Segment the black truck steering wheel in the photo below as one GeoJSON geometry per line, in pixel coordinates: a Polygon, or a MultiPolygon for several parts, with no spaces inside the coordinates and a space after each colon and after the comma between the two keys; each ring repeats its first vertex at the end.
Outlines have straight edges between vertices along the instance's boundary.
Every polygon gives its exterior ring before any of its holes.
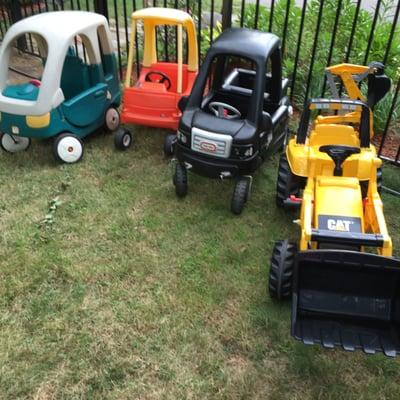
{"type": "Polygon", "coordinates": [[[151,71],[146,74],[145,79],[146,82],[165,83],[166,83],[166,88],[168,91],[171,87],[172,86],[170,78],[165,74],[163,72],[157,71],[151,71]],[[156,75],[162,78],[159,79],[157,80],[153,80],[152,81],[151,76],[156,75]]]}
{"type": "Polygon", "coordinates": [[[215,116],[222,118],[229,119],[239,119],[241,118],[241,114],[239,110],[232,106],[228,104],[221,102],[213,101],[215,102],[210,102],[208,106],[211,112],[213,112],[215,116]],[[230,112],[231,114],[228,113],[230,112]]]}

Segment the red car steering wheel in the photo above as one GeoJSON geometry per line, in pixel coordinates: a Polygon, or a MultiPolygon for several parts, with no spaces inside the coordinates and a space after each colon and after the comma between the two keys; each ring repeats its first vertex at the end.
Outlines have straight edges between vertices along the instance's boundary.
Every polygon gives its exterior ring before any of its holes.
{"type": "Polygon", "coordinates": [[[166,89],[168,90],[171,88],[172,84],[170,79],[167,75],[162,72],[158,71],[151,71],[146,74],[145,79],[146,82],[165,83],[166,83],[166,89]],[[150,76],[157,75],[162,78],[156,80],[152,80],[150,76]]]}

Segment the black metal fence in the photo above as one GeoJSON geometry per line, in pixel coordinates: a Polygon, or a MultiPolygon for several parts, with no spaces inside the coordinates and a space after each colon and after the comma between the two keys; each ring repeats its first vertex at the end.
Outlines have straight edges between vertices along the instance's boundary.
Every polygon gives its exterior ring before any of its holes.
{"type": "MultiPolygon", "coordinates": [[[[199,42],[199,53],[202,57],[209,46],[222,30],[231,26],[240,26],[273,32],[281,37],[285,74],[291,79],[290,96],[293,103],[300,111],[307,98],[329,95],[324,73],[324,67],[337,63],[346,62],[357,64],[367,64],[372,61],[382,61],[386,66],[386,71],[393,83],[390,93],[375,109],[376,135],[375,140],[381,157],[400,166],[400,26],[399,21],[400,1],[382,0],[194,0],[43,0],[0,1],[0,40],[12,23],[33,14],[56,10],[83,10],[100,12],[109,20],[118,57],[121,78],[124,72],[129,44],[130,15],[134,10],[152,6],[177,8],[185,10],[190,13],[196,22],[199,42]]],[[[158,45],[163,55],[167,60],[174,56],[175,32],[166,30],[160,33],[158,45]]],[[[25,51],[32,51],[27,42],[25,51]]]]}

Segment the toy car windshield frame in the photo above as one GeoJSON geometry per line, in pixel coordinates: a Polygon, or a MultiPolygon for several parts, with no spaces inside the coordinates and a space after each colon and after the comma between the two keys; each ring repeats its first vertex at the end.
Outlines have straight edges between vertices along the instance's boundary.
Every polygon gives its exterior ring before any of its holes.
{"type": "Polygon", "coordinates": [[[256,65],[256,74],[247,119],[253,123],[257,123],[262,112],[264,97],[264,92],[266,76],[266,65],[268,60],[271,60],[272,71],[271,90],[271,94],[270,98],[272,102],[280,103],[282,92],[282,80],[280,46],[280,39],[274,34],[242,28],[232,28],[225,31],[217,38],[208,51],[187,104],[187,108],[200,108],[203,100],[203,95],[210,73],[214,59],[219,56],[235,56],[249,60],[256,65]]]}
{"type": "Polygon", "coordinates": [[[139,21],[143,22],[144,41],[143,58],[142,67],[150,67],[158,62],[156,46],[157,36],[156,27],[164,25],[177,26],[177,62],[178,74],[177,93],[182,93],[183,67],[183,29],[185,29],[187,34],[188,58],[187,69],[191,72],[196,72],[198,69],[198,57],[196,28],[193,20],[188,13],[180,10],[158,7],[152,7],[139,10],[133,13],[131,17],[131,28],[127,68],[125,83],[125,88],[129,88],[131,84],[133,68],[133,64],[135,60],[137,25],[139,21]]]}

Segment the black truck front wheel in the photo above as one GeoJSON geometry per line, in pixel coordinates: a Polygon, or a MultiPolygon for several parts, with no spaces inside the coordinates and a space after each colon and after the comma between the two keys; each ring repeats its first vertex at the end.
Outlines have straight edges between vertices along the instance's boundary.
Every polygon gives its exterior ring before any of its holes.
{"type": "Polygon", "coordinates": [[[269,274],[269,280],[268,289],[270,297],[278,300],[282,300],[290,298],[292,293],[292,283],[294,263],[295,256],[297,249],[296,244],[292,243],[287,240],[283,240],[275,243],[271,259],[271,264],[269,274]]]}
{"type": "Polygon", "coordinates": [[[301,185],[300,182],[300,178],[293,174],[291,170],[285,153],[282,153],[279,160],[278,175],[276,189],[276,203],[279,208],[285,207],[285,200],[292,196],[298,197],[300,194],[301,185]]]}
{"type": "Polygon", "coordinates": [[[236,183],[235,186],[231,201],[231,212],[239,216],[242,212],[245,204],[249,196],[250,187],[250,183],[249,179],[243,178],[239,178],[236,183]]]}
{"type": "Polygon", "coordinates": [[[185,166],[179,163],[177,163],[175,168],[175,172],[173,178],[173,183],[175,187],[176,195],[181,198],[186,196],[188,191],[187,175],[187,171],[185,166]]]}

